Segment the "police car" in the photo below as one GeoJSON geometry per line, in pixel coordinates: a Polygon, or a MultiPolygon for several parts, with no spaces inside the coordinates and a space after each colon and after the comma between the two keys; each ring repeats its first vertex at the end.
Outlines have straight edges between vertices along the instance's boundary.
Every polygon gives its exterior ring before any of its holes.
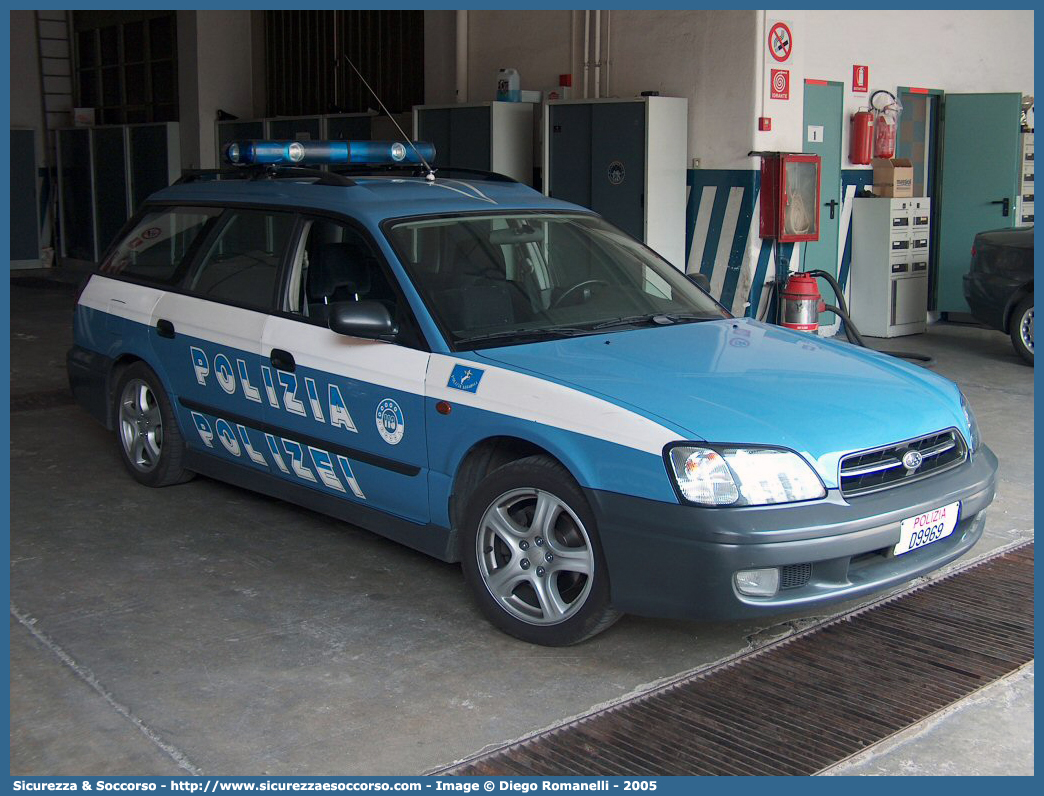
{"type": "Polygon", "coordinates": [[[734,316],[671,265],[588,210],[546,197],[505,177],[425,169],[431,147],[246,141],[229,149],[240,179],[189,177],[149,198],[79,295],[68,371],[77,400],[112,431],[130,476],[147,486],[167,486],[201,473],[336,516],[446,561],[458,562],[483,613],[495,626],[521,639],[545,645],[573,644],[606,629],[622,612],[661,617],[735,619],[803,609],[884,589],[930,571],[970,550],[983,532],[984,512],[994,495],[997,460],[980,439],[974,416],[953,382],[889,356],[734,316]],[[343,173],[283,166],[359,159],[402,164],[343,173]]]}

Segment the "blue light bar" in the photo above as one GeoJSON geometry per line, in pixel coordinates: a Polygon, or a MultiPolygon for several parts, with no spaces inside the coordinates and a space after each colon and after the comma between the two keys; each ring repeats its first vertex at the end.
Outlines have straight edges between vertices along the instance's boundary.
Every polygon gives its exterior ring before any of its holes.
{"type": "Polygon", "coordinates": [[[230,142],[224,149],[224,157],[227,162],[237,166],[256,165],[341,165],[356,164],[379,165],[404,163],[421,165],[422,159],[433,166],[436,153],[434,145],[426,142],[415,142],[411,144],[389,141],[291,141],[249,140],[230,142]]]}

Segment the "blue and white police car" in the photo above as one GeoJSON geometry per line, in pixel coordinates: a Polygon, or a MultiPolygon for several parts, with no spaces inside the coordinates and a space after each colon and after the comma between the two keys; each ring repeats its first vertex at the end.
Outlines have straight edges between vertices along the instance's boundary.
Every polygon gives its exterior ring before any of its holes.
{"type": "Polygon", "coordinates": [[[432,151],[395,146],[243,141],[229,152],[242,166],[238,179],[187,179],[152,196],[126,228],[79,296],[67,369],[77,400],[115,433],[126,468],[140,483],[158,488],[200,473],[327,513],[461,566],[484,616],[505,632],[540,645],[574,644],[607,628],[622,612],[661,617],[732,619],[803,609],[880,590],[938,568],[969,550],[980,537],[995,487],[997,460],[980,439],[974,416],[953,382],[890,356],[733,316],[671,265],[588,210],[554,200],[501,176],[414,170],[432,151]],[[282,167],[287,164],[381,159],[396,167],[348,173],[282,167]]]}

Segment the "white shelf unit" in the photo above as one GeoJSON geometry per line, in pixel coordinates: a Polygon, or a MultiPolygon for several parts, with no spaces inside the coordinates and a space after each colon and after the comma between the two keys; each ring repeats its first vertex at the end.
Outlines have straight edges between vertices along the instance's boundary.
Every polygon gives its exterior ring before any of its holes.
{"type": "Polygon", "coordinates": [[[863,335],[884,338],[922,333],[926,330],[929,274],[929,253],[930,199],[923,197],[907,198],[857,198],[853,207],[853,240],[849,306],[852,320],[863,335]]]}

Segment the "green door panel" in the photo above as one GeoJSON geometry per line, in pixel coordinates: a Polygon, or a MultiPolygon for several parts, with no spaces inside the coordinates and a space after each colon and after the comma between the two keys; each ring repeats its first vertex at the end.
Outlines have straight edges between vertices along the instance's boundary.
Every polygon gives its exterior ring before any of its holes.
{"type": "MultiPolygon", "coordinates": [[[[803,145],[805,153],[816,154],[821,157],[820,216],[820,237],[818,241],[805,243],[801,263],[801,271],[823,270],[837,277],[839,261],[838,250],[839,228],[841,212],[841,145],[843,113],[843,85],[834,82],[823,85],[806,83],[804,87],[803,145]],[[823,127],[822,142],[809,142],[809,127],[823,127]],[[831,206],[834,216],[831,220],[831,206]]],[[[819,279],[819,290],[828,304],[837,303],[827,282],[819,279]]],[[[835,317],[832,313],[822,313],[819,319],[821,325],[833,324],[835,317]]]]}
{"type": "Polygon", "coordinates": [[[971,248],[974,236],[979,231],[1013,227],[1015,223],[1015,200],[1017,196],[1021,95],[1017,93],[991,94],[945,94],[942,117],[942,149],[940,182],[939,243],[939,273],[937,309],[942,312],[969,313],[969,308],[964,298],[962,277],[969,269],[971,248]],[[1010,212],[1004,217],[1002,204],[993,204],[1006,198],[1010,201],[1010,212]]]}

